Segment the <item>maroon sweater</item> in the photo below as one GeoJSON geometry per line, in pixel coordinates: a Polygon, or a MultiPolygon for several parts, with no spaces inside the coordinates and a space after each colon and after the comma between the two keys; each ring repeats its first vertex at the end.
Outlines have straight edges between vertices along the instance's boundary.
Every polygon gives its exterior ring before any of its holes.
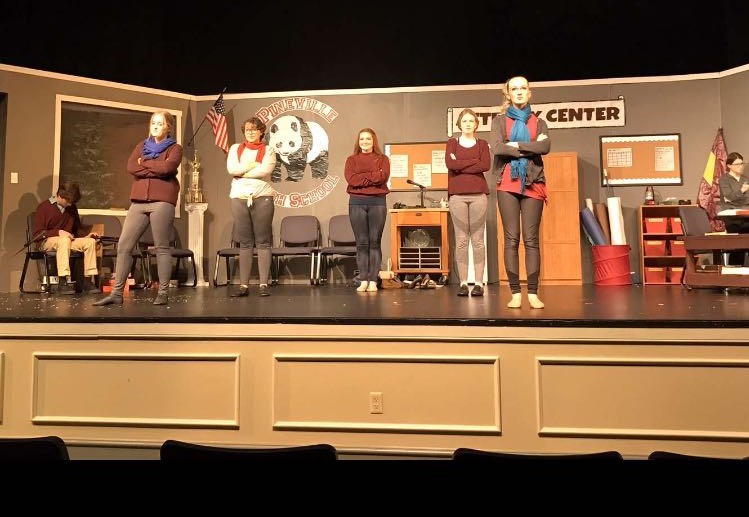
{"type": "Polygon", "coordinates": [[[48,199],[41,202],[38,206],[34,215],[33,230],[33,237],[44,239],[51,237],[59,236],[60,229],[66,231],[76,237],[82,237],[86,235],[82,228],[80,219],[77,208],[73,205],[69,206],[61,213],[56,202],[50,202],[48,199]]]}
{"type": "Polygon", "coordinates": [[[390,173],[390,166],[388,157],[382,154],[368,153],[359,153],[350,156],[346,159],[344,174],[348,184],[347,191],[349,194],[362,196],[386,196],[389,192],[387,185],[390,173]]]}
{"type": "Polygon", "coordinates": [[[485,140],[477,139],[474,146],[467,148],[460,145],[457,138],[451,138],[447,141],[445,155],[445,162],[448,169],[448,195],[461,194],[475,194],[482,193],[488,195],[489,191],[487,182],[484,176],[484,172],[489,171],[491,164],[491,156],[488,144],[485,140]],[[455,160],[449,155],[455,154],[455,160]]]}
{"type": "Polygon", "coordinates": [[[127,171],[134,176],[130,197],[131,201],[142,202],[162,201],[176,205],[180,188],[177,178],[178,170],[182,160],[183,152],[182,147],[176,143],[170,146],[155,159],[143,159],[139,165],[138,160],[142,155],[144,144],[142,140],[133,150],[127,162],[127,171]]]}

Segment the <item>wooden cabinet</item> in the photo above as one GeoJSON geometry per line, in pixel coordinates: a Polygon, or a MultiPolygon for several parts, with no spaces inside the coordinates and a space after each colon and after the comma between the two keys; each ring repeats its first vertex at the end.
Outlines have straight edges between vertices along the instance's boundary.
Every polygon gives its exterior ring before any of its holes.
{"type": "Polygon", "coordinates": [[[390,209],[391,229],[391,255],[393,271],[397,274],[413,274],[436,273],[446,276],[449,272],[448,216],[449,208],[421,208],[419,209],[390,209]]]}
{"type": "MultiPolygon", "coordinates": [[[[540,273],[540,282],[555,285],[582,285],[582,274],[580,232],[580,205],[578,187],[578,157],[576,152],[554,152],[544,156],[544,162],[549,202],[544,208],[540,231],[541,264],[540,273]]],[[[497,209],[498,245],[498,263],[501,281],[506,282],[507,277],[504,265],[502,221],[497,209]]],[[[524,247],[522,237],[519,248],[520,260],[520,281],[526,280],[524,247]]]]}
{"type": "Polygon", "coordinates": [[[680,222],[678,205],[640,205],[639,210],[638,221],[639,225],[640,265],[641,276],[643,285],[679,283],[685,263],[685,254],[684,243],[681,238],[683,234],[680,222]]]}

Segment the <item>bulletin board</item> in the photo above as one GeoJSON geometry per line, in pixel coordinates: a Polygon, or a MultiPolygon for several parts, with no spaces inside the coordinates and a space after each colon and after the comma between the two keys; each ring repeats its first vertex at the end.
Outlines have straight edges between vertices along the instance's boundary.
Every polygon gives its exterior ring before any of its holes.
{"type": "Polygon", "coordinates": [[[448,182],[448,176],[444,158],[446,145],[445,141],[438,142],[402,143],[384,144],[384,152],[390,159],[390,182],[389,186],[392,191],[419,191],[419,187],[406,183],[408,179],[425,186],[427,190],[447,190],[448,182]]]}
{"type": "Polygon", "coordinates": [[[601,186],[612,186],[665,185],[683,185],[681,166],[680,134],[672,134],[638,135],[626,136],[600,136],[601,171],[601,186]]]}

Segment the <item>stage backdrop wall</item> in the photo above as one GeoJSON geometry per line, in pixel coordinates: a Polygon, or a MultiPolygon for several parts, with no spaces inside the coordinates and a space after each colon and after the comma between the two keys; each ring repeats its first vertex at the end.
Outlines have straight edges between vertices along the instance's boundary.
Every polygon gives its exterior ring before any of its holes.
{"type": "MultiPolygon", "coordinates": [[[[305,168],[280,168],[281,181],[274,183],[279,196],[275,224],[276,235],[282,216],[292,214],[315,214],[321,221],[325,239],[329,217],[348,211],[343,170],[346,157],[352,152],[358,130],[369,126],[377,131],[380,144],[447,140],[447,110],[454,107],[493,106],[500,104],[499,85],[470,86],[225,95],[231,144],[241,137],[240,123],[251,115],[261,113],[276,130],[275,139],[301,147],[293,122],[311,134],[313,143],[296,162],[305,168]],[[290,174],[302,181],[285,180],[290,174]]],[[[533,83],[533,104],[625,98],[626,126],[615,127],[552,129],[552,151],[577,151],[579,158],[580,200],[604,201],[607,192],[600,185],[599,137],[603,135],[681,133],[683,185],[656,187],[657,196],[694,200],[716,129],[723,125],[729,150],[748,151],[737,147],[749,137],[744,121],[749,107],[747,66],[721,73],[662,78],[645,78],[533,83]]],[[[24,255],[13,255],[24,242],[24,215],[34,209],[39,201],[51,195],[55,148],[55,95],[65,95],[99,99],[103,101],[174,109],[183,112],[183,144],[189,140],[216,97],[201,97],[0,65],[0,113],[5,113],[0,171],[2,178],[2,207],[0,292],[17,291],[24,255]],[[19,183],[10,184],[11,172],[19,173],[19,183]]],[[[204,124],[191,147],[187,147],[182,169],[184,190],[188,159],[196,148],[202,164],[202,185],[208,208],[205,218],[205,272],[213,271],[215,250],[228,244],[232,227],[228,199],[230,179],[225,167],[225,156],[214,144],[210,129],[204,124]]],[[[644,187],[615,187],[615,194],[621,197],[628,240],[633,246],[630,264],[640,263],[637,242],[637,209],[644,199],[644,187]]],[[[495,211],[489,211],[488,258],[490,282],[498,280],[495,211]]],[[[292,265],[282,282],[307,282],[307,269],[302,265],[292,265]]],[[[583,239],[582,262],[583,282],[592,283],[590,249],[583,239]]],[[[398,201],[411,205],[418,204],[418,191],[388,195],[388,206],[398,201]]],[[[183,242],[187,242],[187,217],[181,217],[177,223],[183,242]]],[[[447,195],[444,191],[427,192],[427,205],[447,195]]],[[[387,224],[383,238],[383,259],[389,256],[389,233],[387,224]]],[[[478,135],[489,140],[488,132],[478,135]]]]}

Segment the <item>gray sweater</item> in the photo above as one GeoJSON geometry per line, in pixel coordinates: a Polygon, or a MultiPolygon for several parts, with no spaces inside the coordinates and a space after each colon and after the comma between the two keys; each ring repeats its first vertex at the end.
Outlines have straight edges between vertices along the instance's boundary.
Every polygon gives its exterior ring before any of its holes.
{"type": "Polygon", "coordinates": [[[544,134],[548,137],[542,141],[518,142],[519,148],[507,145],[509,140],[506,131],[506,123],[507,117],[504,113],[493,118],[491,133],[491,145],[494,156],[493,171],[497,178],[497,183],[501,182],[503,172],[506,165],[515,159],[524,158],[529,159],[526,181],[526,188],[535,182],[545,183],[544,166],[541,156],[549,153],[551,144],[546,122],[542,119],[538,119],[536,136],[544,134]]]}

